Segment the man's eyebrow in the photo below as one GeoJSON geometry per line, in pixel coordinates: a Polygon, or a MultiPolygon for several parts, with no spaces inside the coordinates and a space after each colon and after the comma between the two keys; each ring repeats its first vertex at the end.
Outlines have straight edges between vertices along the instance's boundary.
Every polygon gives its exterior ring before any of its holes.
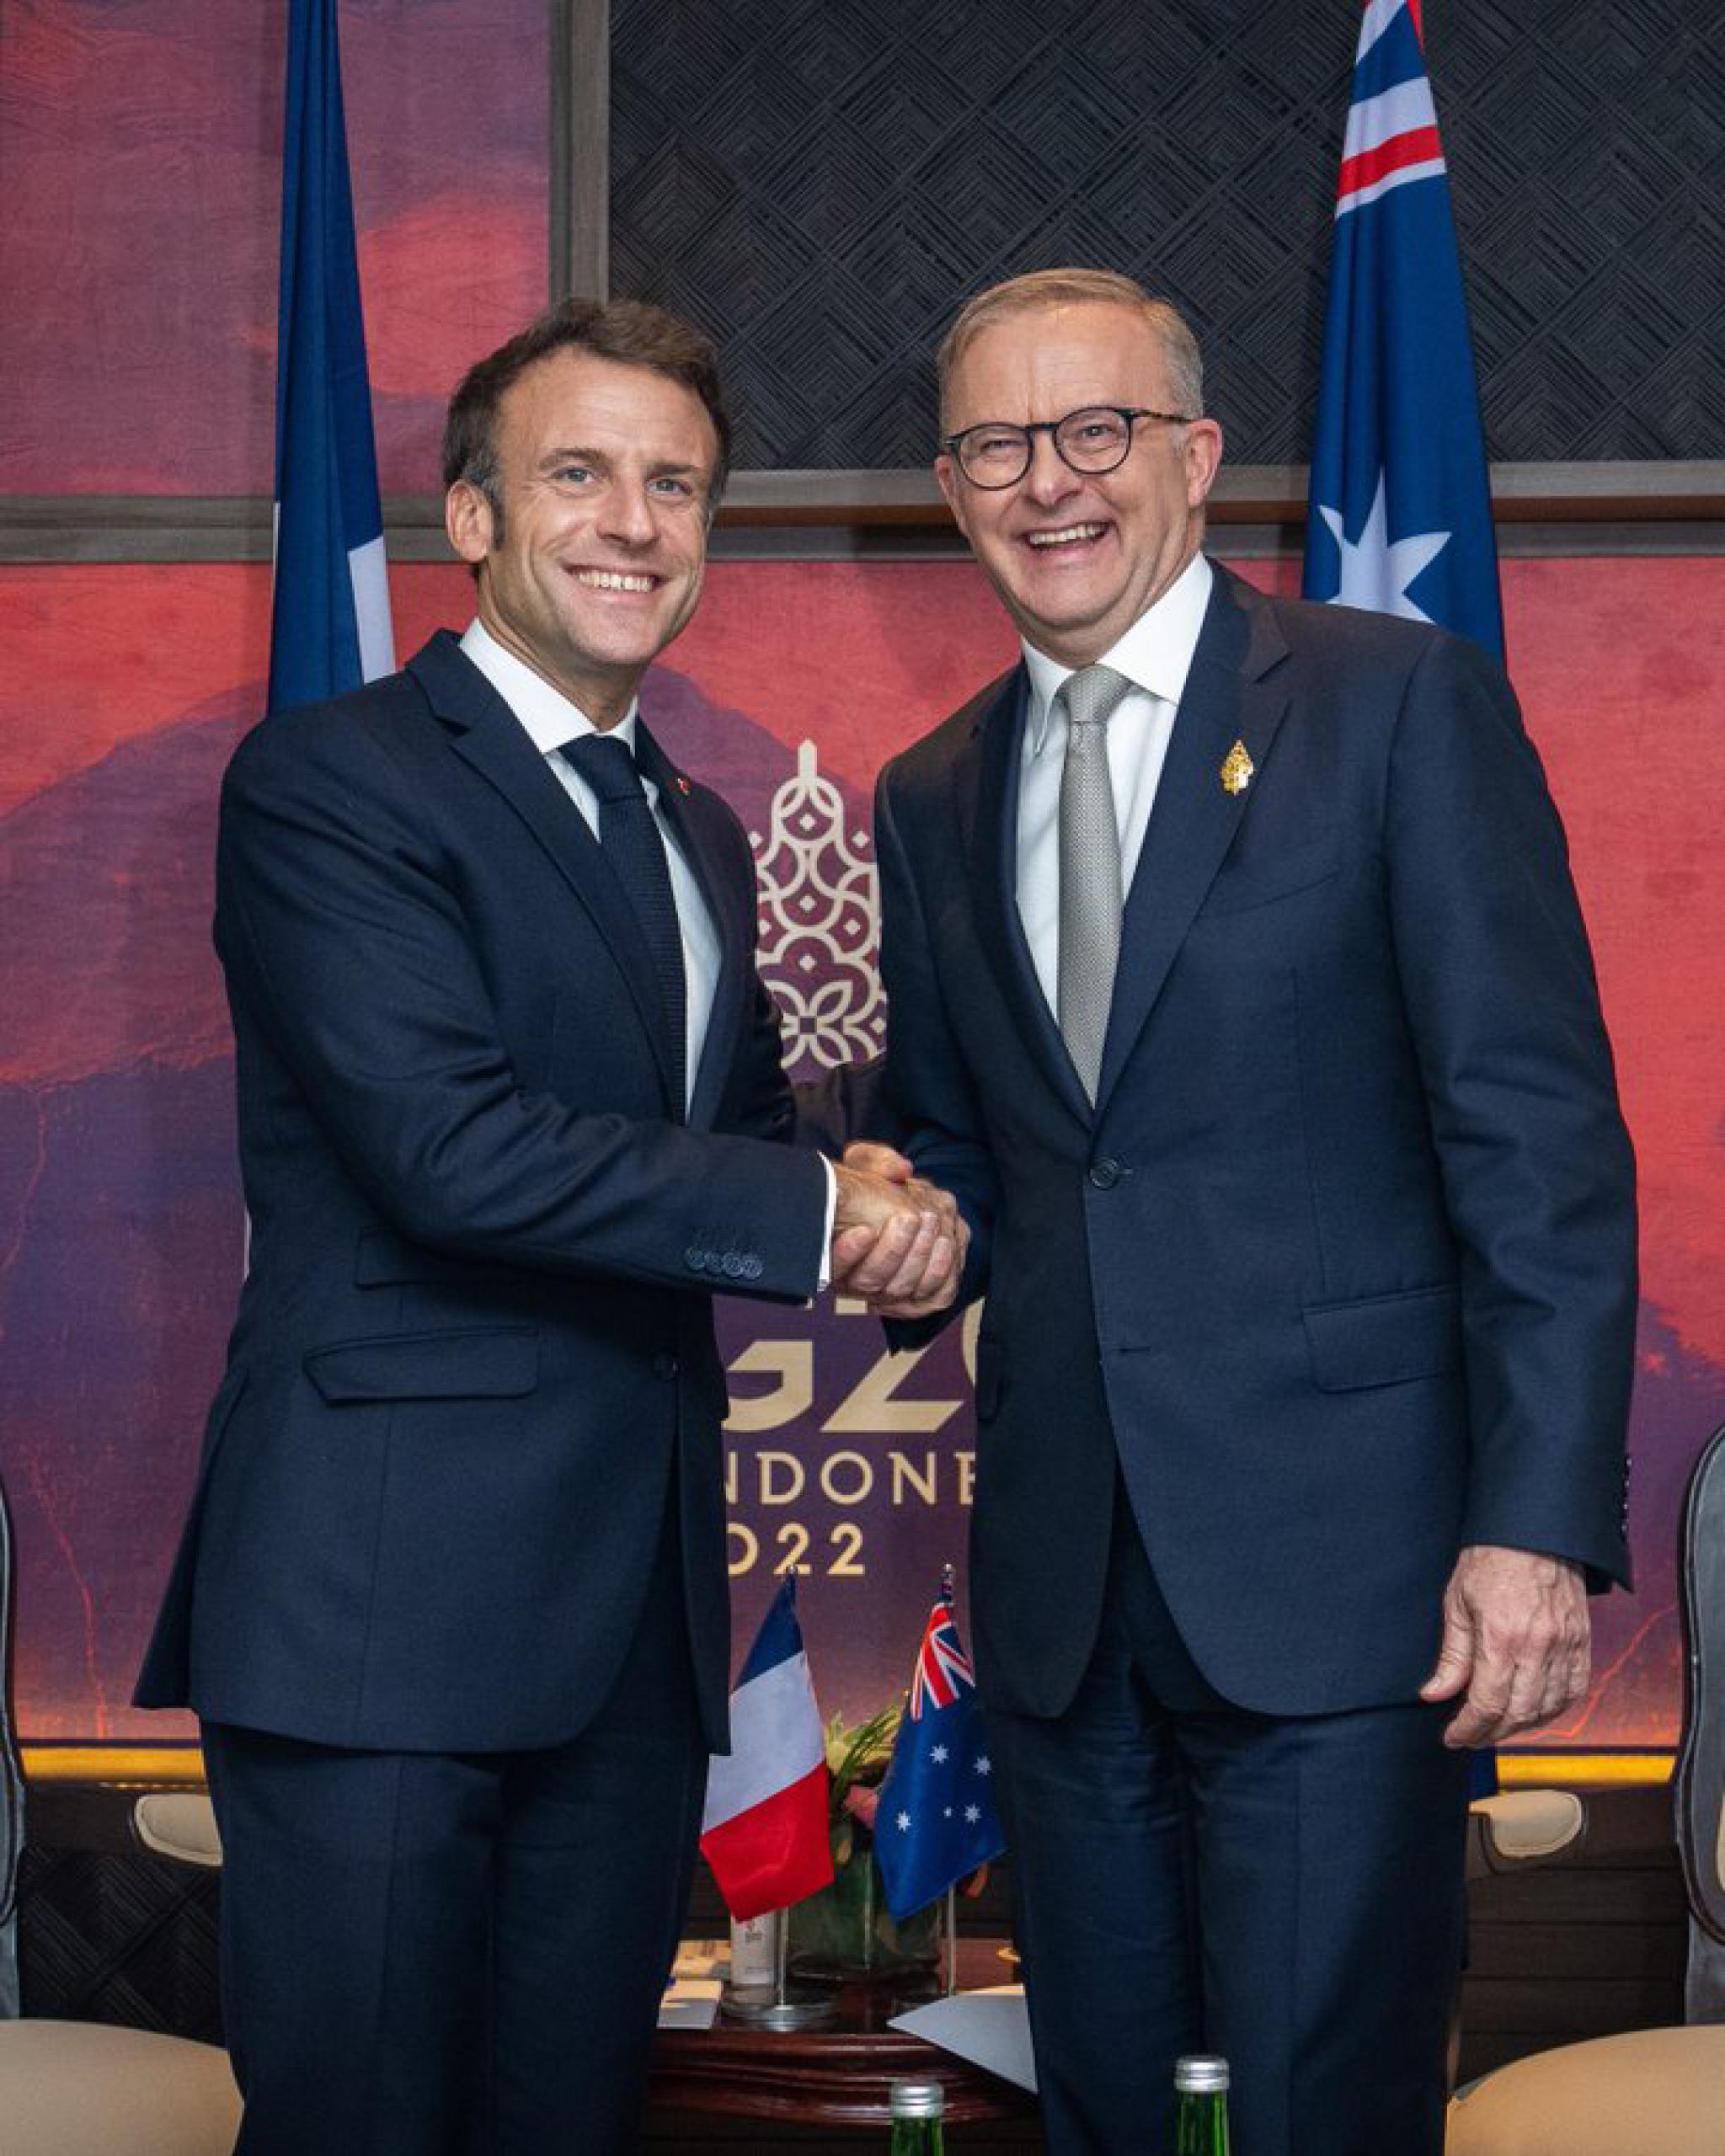
{"type": "Polygon", "coordinates": [[[558,447],[548,451],[541,457],[536,468],[544,471],[564,463],[572,462],[603,466],[608,462],[603,451],[592,447],[573,446],[558,447]]]}
{"type": "MultiPolygon", "coordinates": [[[[549,450],[541,457],[535,469],[547,473],[565,463],[577,463],[609,471],[612,462],[606,452],[595,447],[567,445],[549,450]]],[[[698,460],[664,459],[647,466],[647,476],[654,478],[670,477],[710,478],[710,467],[698,460]]]]}

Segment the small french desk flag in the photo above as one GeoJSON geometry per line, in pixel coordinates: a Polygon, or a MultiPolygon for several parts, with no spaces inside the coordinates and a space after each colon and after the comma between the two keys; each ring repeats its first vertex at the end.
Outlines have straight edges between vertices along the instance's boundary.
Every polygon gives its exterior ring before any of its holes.
{"type": "Polygon", "coordinates": [[[712,1758],[700,1845],[732,1917],[742,1921],[797,1902],[828,1884],[833,1876],[828,1829],[828,1776],[821,1726],[795,1609],[793,1580],[788,1577],[769,1607],[730,1697],[731,1753],[712,1758]]]}

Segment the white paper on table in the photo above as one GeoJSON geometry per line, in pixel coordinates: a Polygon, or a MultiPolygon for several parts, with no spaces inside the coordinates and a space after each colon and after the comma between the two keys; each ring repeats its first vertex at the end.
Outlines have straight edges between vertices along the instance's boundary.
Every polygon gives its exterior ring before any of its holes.
{"type": "Polygon", "coordinates": [[[717,2019],[723,1985],[718,1978],[677,1977],[669,1985],[662,1999],[657,2025],[663,2029],[710,2030],[717,2019]]]}
{"type": "Polygon", "coordinates": [[[1023,1985],[1009,1985],[953,1993],[892,2018],[890,2027],[913,2034],[1033,2094],[1038,2084],[1023,1985]]]}

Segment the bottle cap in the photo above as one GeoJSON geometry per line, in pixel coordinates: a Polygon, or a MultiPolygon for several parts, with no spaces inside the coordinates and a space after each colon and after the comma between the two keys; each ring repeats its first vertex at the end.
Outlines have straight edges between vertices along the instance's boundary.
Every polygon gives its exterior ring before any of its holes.
{"type": "Polygon", "coordinates": [[[943,2084],[936,2079],[895,2079],[889,2086],[889,2115],[895,2119],[922,2118],[943,2118],[944,2111],[944,2095],[943,2084]]]}
{"type": "Polygon", "coordinates": [[[1230,2073],[1227,2060],[1217,2055],[1188,2055],[1177,2059],[1174,2073],[1174,2084],[1177,2093],[1205,2094],[1226,2091],[1230,2086],[1230,2073]]]}

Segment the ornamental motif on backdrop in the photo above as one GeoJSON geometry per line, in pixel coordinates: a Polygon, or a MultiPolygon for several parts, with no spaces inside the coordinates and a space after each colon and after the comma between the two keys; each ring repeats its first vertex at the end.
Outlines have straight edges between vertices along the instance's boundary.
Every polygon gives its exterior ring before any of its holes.
{"type": "Polygon", "coordinates": [[[795,773],[776,788],[770,800],[767,833],[750,832],[757,871],[760,970],[781,1008],[786,1066],[794,1068],[804,1055],[827,1070],[882,1053],[884,1033],[884,999],[878,973],[878,880],[868,833],[849,830],[846,801],[837,786],[818,772],[816,744],[806,739],[798,747],[795,773]]]}

